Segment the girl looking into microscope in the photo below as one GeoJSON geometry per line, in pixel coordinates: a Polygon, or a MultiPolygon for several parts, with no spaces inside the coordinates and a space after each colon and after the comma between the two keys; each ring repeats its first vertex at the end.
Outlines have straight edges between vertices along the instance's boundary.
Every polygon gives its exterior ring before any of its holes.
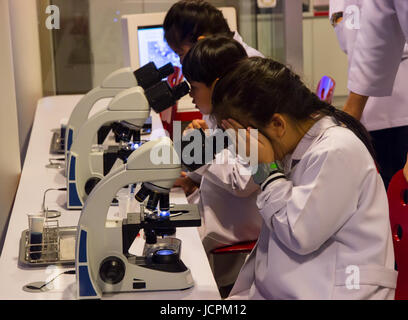
{"type": "MultiPolygon", "coordinates": [[[[202,226],[199,230],[206,251],[217,283],[221,290],[221,295],[228,291],[228,287],[233,284],[245,258],[243,255],[212,255],[211,251],[216,248],[250,240],[256,240],[260,231],[261,219],[257,214],[256,197],[259,188],[252,180],[250,175],[241,175],[240,171],[248,165],[240,164],[230,165],[226,163],[222,165],[207,165],[193,172],[187,173],[182,173],[182,177],[176,182],[176,186],[182,186],[191,203],[199,203],[202,219],[202,226]]],[[[187,129],[216,129],[216,124],[211,118],[211,94],[213,85],[217,78],[230,66],[239,60],[252,56],[263,56],[260,52],[244,43],[241,36],[235,31],[231,31],[221,11],[208,2],[201,0],[182,0],[175,3],[167,13],[163,25],[165,38],[170,47],[178,54],[183,65],[183,74],[190,82],[192,86],[191,94],[195,103],[203,115],[203,119],[192,121],[187,129]]],[[[226,150],[222,153],[228,158],[229,154],[226,150]]]]}
{"type": "Polygon", "coordinates": [[[394,270],[394,258],[385,188],[376,167],[373,148],[366,130],[359,122],[347,114],[322,101],[305,86],[298,76],[285,66],[271,59],[251,58],[242,61],[233,69],[220,78],[214,87],[212,99],[213,112],[219,124],[226,130],[246,129],[246,136],[241,138],[248,148],[258,147],[259,165],[253,180],[260,185],[261,191],[257,198],[259,213],[263,220],[262,228],[257,244],[244,265],[231,292],[231,298],[268,299],[394,299],[397,274],[394,270]],[[250,129],[258,129],[258,139],[251,138],[250,129]]]}
{"type": "MultiPolygon", "coordinates": [[[[249,164],[231,161],[232,155],[228,149],[224,149],[217,157],[215,163],[205,165],[193,172],[187,173],[176,182],[175,186],[181,186],[187,194],[192,194],[188,197],[189,203],[198,203],[202,219],[202,225],[198,230],[209,259],[216,280],[219,287],[227,288],[233,284],[245,258],[243,255],[212,255],[211,251],[217,248],[246,241],[257,240],[260,231],[261,221],[256,204],[256,198],[260,187],[254,183],[250,174],[242,174],[243,169],[247,169],[249,164]]],[[[190,94],[198,108],[205,117],[205,126],[201,123],[197,126],[190,127],[215,130],[217,126],[211,116],[212,110],[211,99],[212,89],[218,77],[240,60],[247,59],[247,53],[241,44],[235,40],[225,36],[211,36],[201,40],[188,52],[183,61],[183,74],[192,86],[190,94]]]]}

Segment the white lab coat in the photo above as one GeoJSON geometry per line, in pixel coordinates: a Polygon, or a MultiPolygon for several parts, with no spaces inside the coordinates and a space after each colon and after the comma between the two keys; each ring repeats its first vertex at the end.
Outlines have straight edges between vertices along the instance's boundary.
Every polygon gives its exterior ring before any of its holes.
{"type": "MultiPolygon", "coordinates": [[[[198,203],[202,219],[202,226],[198,229],[206,252],[209,256],[211,265],[218,284],[227,285],[233,283],[244,261],[245,256],[211,256],[210,253],[213,249],[228,245],[235,244],[239,242],[257,240],[260,231],[262,220],[258,213],[256,202],[259,186],[254,183],[250,174],[244,175],[240,174],[241,170],[245,169],[249,170],[249,164],[239,161],[232,165],[227,162],[236,160],[229,150],[225,149],[217,155],[217,159],[224,157],[224,164],[212,164],[206,165],[188,175],[191,179],[200,184],[200,188],[188,198],[189,203],[198,203]]],[[[241,36],[235,31],[234,39],[242,44],[249,57],[256,56],[263,56],[260,52],[244,43],[241,36]]],[[[216,123],[208,116],[203,117],[210,129],[216,129],[216,123]]]]}
{"type": "MultiPolygon", "coordinates": [[[[372,131],[408,125],[408,94],[407,90],[408,70],[408,45],[406,44],[404,50],[402,60],[399,66],[392,93],[392,96],[382,97],[370,97],[367,103],[360,121],[364,124],[368,131],[372,131]]],[[[346,26],[346,22],[347,16],[334,28],[342,50],[348,55],[348,61],[350,67],[353,59],[353,51],[359,30],[357,29],[351,29],[346,26]]],[[[342,1],[336,0],[330,0],[330,10],[331,14],[341,11],[344,12],[348,6],[354,5],[362,9],[363,2],[371,0],[346,0],[342,1]]]]}
{"type": "Polygon", "coordinates": [[[250,57],[264,57],[262,53],[255,49],[249,46],[245,43],[240,35],[236,30],[234,33],[233,39],[234,39],[240,43],[244,48],[249,58],[250,57]]]}
{"type": "Polygon", "coordinates": [[[388,204],[385,189],[374,162],[365,146],[350,130],[336,125],[331,117],[324,117],[316,123],[301,140],[292,154],[285,157],[283,162],[287,179],[279,179],[269,184],[259,196],[257,202],[263,221],[262,229],[256,246],[243,267],[231,292],[231,299],[393,299],[396,285],[397,273],[394,269],[394,256],[388,212],[388,204]]]}
{"type": "Polygon", "coordinates": [[[408,40],[408,0],[370,0],[363,3],[361,18],[361,29],[358,34],[355,43],[352,62],[350,68],[348,87],[351,91],[361,95],[378,97],[391,95],[394,81],[401,61],[404,45],[408,40]]]}

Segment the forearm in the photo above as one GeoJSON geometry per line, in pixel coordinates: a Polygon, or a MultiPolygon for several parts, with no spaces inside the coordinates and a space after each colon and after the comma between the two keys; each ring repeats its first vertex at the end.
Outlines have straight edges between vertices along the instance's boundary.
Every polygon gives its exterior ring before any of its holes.
{"type": "Polygon", "coordinates": [[[353,92],[350,92],[346,103],[343,109],[343,111],[351,115],[358,120],[360,120],[366,104],[369,97],[361,95],[353,92]]]}

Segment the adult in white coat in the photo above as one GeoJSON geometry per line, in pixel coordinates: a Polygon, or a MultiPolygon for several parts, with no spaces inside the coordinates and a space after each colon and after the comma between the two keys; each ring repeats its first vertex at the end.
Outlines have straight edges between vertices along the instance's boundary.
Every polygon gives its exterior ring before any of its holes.
{"type": "MultiPolygon", "coordinates": [[[[260,163],[268,163],[268,167],[261,164],[253,179],[262,186],[257,201],[263,221],[261,232],[256,246],[243,267],[231,292],[231,298],[268,299],[394,299],[397,273],[394,269],[394,259],[385,188],[377,171],[368,134],[362,125],[351,116],[321,101],[301,82],[300,78],[283,65],[270,59],[251,58],[241,62],[233,71],[219,80],[214,89],[213,98],[214,114],[226,129],[257,128],[259,132],[257,145],[260,163]],[[275,160],[282,160],[283,172],[276,169],[275,160]]],[[[247,133],[247,145],[252,141],[247,133]]]]}
{"type": "Polygon", "coordinates": [[[408,1],[404,0],[372,0],[363,2],[360,23],[361,29],[358,33],[355,43],[352,62],[349,69],[349,75],[348,86],[350,94],[344,110],[358,119],[360,119],[366,103],[369,96],[373,96],[378,97],[391,95],[395,78],[400,65],[405,43],[408,41],[408,1]]]}
{"type": "MultiPolygon", "coordinates": [[[[216,164],[206,165],[176,182],[176,185],[182,186],[188,195],[194,191],[189,198],[189,202],[199,204],[202,220],[202,225],[199,230],[204,247],[209,257],[211,266],[216,280],[220,288],[233,284],[246,257],[242,255],[212,256],[211,251],[216,248],[245,241],[256,240],[259,234],[261,223],[261,219],[257,213],[256,198],[259,187],[253,182],[250,174],[242,174],[243,170],[248,170],[248,165],[242,162],[228,163],[228,159],[232,159],[231,153],[227,149],[217,156],[216,164]],[[219,162],[223,156],[224,162],[219,162]]],[[[238,32],[231,32],[225,19],[220,11],[208,2],[199,0],[187,1],[182,0],[174,4],[167,13],[164,23],[165,37],[170,47],[178,54],[183,65],[183,72],[191,84],[191,94],[193,101],[204,115],[204,119],[199,121],[193,121],[195,129],[217,129],[216,125],[211,119],[211,93],[212,85],[221,72],[235,61],[234,54],[221,48],[226,42],[233,46],[236,41],[244,51],[245,58],[256,55],[261,56],[260,52],[244,43],[238,32]],[[198,51],[206,46],[206,42],[211,43],[214,56],[209,56],[215,61],[199,62],[188,61],[187,71],[185,60],[191,49],[198,51]],[[208,38],[215,35],[221,37],[214,41],[208,38]],[[216,50],[218,44],[221,50],[216,50]]]]}
{"type": "MultiPolygon", "coordinates": [[[[393,175],[402,168],[405,162],[408,149],[408,92],[406,89],[406,82],[408,78],[408,45],[406,45],[400,62],[391,96],[383,97],[369,97],[361,118],[361,121],[370,133],[373,139],[373,144],[376,152],[379,169],[385,185],[387,187],[393,175]]],[[[360,28],[360,17],[363,9],[363,5],[367,0],[330,0],[330,16],[342,50],[348,55],[349,66],[351,66],[353,61],[353,51],[360,28]]],[[[365,75],[358,74],[356,75],[349,73],[350,78],[363,77],[365,75]]]]}

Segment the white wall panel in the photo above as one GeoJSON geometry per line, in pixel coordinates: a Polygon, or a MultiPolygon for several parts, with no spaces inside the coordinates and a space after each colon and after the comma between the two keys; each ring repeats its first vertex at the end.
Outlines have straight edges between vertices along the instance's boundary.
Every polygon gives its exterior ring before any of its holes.
{"type": "Polygon", "coordinates": [[[14,198],[20,175],[20,156],[18,126],[14,76],[12,51],[8,0],[0,0],[0,41],[1,45],[0,56],[0,119],[0,211],[0,251],[1,249],[5,226],[7,222],[14,198]]]}
{"type": "Polygon", "coordinates": [[[10,21],[12,40],[12,48],[14,64],[14,69],[18,116],[20,145],[21,159],[24,160],[36,108],[37,102],[42,96],[42,82],[38,24],[36,0],[9,0],[10,21]]]}

